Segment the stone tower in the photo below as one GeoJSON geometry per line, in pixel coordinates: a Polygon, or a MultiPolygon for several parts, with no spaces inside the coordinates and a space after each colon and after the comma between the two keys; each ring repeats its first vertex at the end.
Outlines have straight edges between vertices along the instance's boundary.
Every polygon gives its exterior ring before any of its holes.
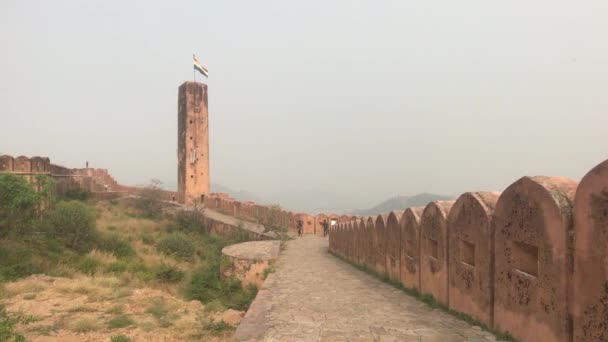
{"type": "Polygon", "coordinates": [[[192,82],[185,82],[179,87],[178,104],[178,201],[183,204],[192,205],[199,203],[203,200],[204,195],[208,194],[210,190],[209,163],[208,109],[207,84],[192,82]]]}

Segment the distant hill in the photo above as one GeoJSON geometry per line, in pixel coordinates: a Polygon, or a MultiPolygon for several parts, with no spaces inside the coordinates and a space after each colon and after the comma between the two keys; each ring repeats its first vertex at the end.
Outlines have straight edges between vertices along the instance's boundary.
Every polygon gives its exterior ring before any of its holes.
{"type": "Polygon", "coordinates": [[[227,193],[233,198],[239,201],[244,202],[250,201],[258,203],[262,203],[262,201],[255,195],[247,191],[241,190],[237,191],[233,189],[226,186],[214,183],[211,183],[211,192],[218,193],[227,193]]]}
{"type": "Polygon", "coordinates": [[[412,196],[398,196],[388,199],[377,205],[371,208],[352,211],[352,214],[362,216],[375,215],[388,212],[395,210],[404,210],[409,207],[422,206],[426,206],[429,202],[437,200],[450,200],[455,199],[451,196],[446,196],[427,193],[423,193],[412,196]]]}

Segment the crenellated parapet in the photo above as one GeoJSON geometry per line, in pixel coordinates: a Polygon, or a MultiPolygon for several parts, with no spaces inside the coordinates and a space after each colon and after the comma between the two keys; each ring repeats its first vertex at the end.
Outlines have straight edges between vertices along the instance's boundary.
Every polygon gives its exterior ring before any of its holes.
{"type": "Polygon", "coordinates": [[[508,332],[522,341],[606,341],[608,337],[608,270],[608,159],[590,171],[580,183],[563,177],[522,177],[501,192],[474,192],[462,194],[456,201],[435,201],[422,208],[412,208],[357,220],[342,216],[330,231],[329,244],[330,251],[422,293],[432,295],[439,302],[456,311],[462,312],[499,331],[508,332]]]}

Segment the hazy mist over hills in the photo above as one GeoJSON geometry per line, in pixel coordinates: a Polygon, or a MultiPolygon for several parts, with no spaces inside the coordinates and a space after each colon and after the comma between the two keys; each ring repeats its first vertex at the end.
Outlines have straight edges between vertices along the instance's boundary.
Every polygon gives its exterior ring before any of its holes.
{"type": "Polygon", "coordinates": [[[422,206],[426,206],[429,202],[437,200],[450,200],[455,199],[455,196],[449,196],[427,193],[423,193],[411,196],[399,195],[382,201],[377,199],[367,198],[363,195],[360,199],[325,191],[315,191],[311,190],[298,192],[285,192],[273,194],[259,195],[243,190],[236,191],[226,186],[218,184],[212,184],[212,191],[227,193],[232,197],[241,201],[251,201],[264,204],[277,204],[290,210],[301,212],[306,212],[311,214],[324,213],[352,214],[357,215],[373,215],[388,212],[394,210],[403,210],[409,207],[422,206]],[[368,208],[366,209],[355,209],[357,208],[368,208]]]}
{"type": "Polygon", "coordinates": [[[439,200],[449,200],[456,199],[452,196],[446,196],[427,193],[422,193],[412,196],[397,196],[389,199],[371,208],[362,210],[356,210],[352,212],[352,214],[365,216],[368,215],[372,215],[389,212],[395,210],[403,210],[409,207],[426,206],[429,202],[439,200]]]}

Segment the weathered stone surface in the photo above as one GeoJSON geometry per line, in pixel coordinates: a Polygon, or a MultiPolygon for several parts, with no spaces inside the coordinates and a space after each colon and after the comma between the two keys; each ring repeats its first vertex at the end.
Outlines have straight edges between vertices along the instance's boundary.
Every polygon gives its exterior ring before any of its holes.
{"type": "Polygon", "coordinates": [[[31,172],[31,163],[30,159],[24,156],[20,156],[14,159],[14,164],[13,168],[14,172],[31,172]]]}
{"type": "Polygon", "coordinates": [[[523,177],[508,187],[501,195],[497,203],[494,217],[495,243],[495,274],[494,323],[498,329],[511,332],[514,336],[524,341],[569,341],[570,337],[568,314],[568,283],[572,273],[568,259],[571,257],[569,247],[572,231],[572,202],[576,185],[575,181],[561,177],[523,177]]]}
{"type": "Polygon", "coordinates": [[[366,261],[366,257],[365,252],[367,242],[368,243],[366,234],[367,230],[367,220],[364,218],[360,218],[358,222],[358,227],[355,233],[356,255],[356,262],[361,265],[365,265],[366,261]]]}
{"type": "Polygon", "coordinates": [[[494,336],[479,329],[474,329],[468,324],[438,310],[433,309],[400,291],[352,267],[327,253],[327,240],[312,235],[288,242],[287,248],[275,265],[277,271],[269,276],[235,333],[234,340],[239,341],[422,341],[495,341],[494,336]]]}
{"type": "Polygon", "coordinates": [[[392,280],[401,281],[401,276],[400,264],[401,260],[401,232],[400,219],[403,215],[403,211],[391,211],[386,218],[386,267],[388,276],[392,280]]]}
{"type": "Polygon", "coordinates": [[[405,210],[401,219],[401,260],[400,264],[401,270],[401,282],[406,287],[420,290],[420,221],[424,208],[422,207],[413,207],[405,210]]]}
{"type": "Polygon", "coordinates": [[[365,261],[365,266],[371,270],[375,269],[376,264],[375,259],[376,254],[375,250],[377,243],[377,238],[375,230],[375,222],[374,218],[370,216],[366,218],[366,226],[365,235],[364,239],[366,248],[364,250],[366,263],[365,261]]]}
{"type": "Polygon", "coordinates": [[[12,156],[6,155],[1,155],[0,158],[0,171],[13,171],[14,167],[14,159],[12,156]]]}
{"type": "Polygon", "coordinates": [[[280,250],[280,241],[266,240],[268,241],[251,241],[223,247],[222,254],[229,258],[232,265],[221,270],[224,276],[234,276],[242,282],[243,288],[251,284],[255,284],[259,288],[263,284],[264,278],[264,271],[271,266],[274,261],[278,258],[280,250]]]}
{"type": "Polygon", "coordinates": [[[382,274],[387,273],[386,260],[387,239],[386,230],[386,221],[389,214],[381,214],[376,217],[375,224],[375,242],[374,246],[375,260],[375,265],[374,269],[377,273],[382,274]]]}
{"type": "Polygon", "coordinates": [[[493,315],[493,286],[494,264],[493,231],[492,220],[496,203],[500,194],[496,192],[477,192],[462,194],[452,207],[448,216],[449,236],[449,304],[451,309],[465,313],[491,326],[493,315]]]}
{"type": "Polygon", "coordinates": [[[420,264],[421,274],[421,292],[433,295],[438,302],[449,305],[448,278],[448,233],[447,216],[454,201],[433,201],[426,206],[421,217],[421,260],[420,264]]]}
{"type": "Polygon", "coordinates": [[[608,159],[590,170],[581,181],[576,192],[574,207],[574,218],[575,240],[574,253],[575,257],[573,282],[574,292],[573,304],[574,326],[574,341],[586,341],[593,342],[608,341],[608,200],[608,159]]]}
{"type": "Polygon", "coordinates": [[[209,164],[208,106],[207,84],[192,82],[185,82],[179,88],[178,103],[178,201],[189,206],[204,201],[204,196],[210,193],[209,164]]]}
{"type": "Polygon", "coordinates": [[[313,216],[306,214],[301,213],[296,215],[296,218],[302,220],[303,222],[303,234],[314,234],[315,224],[315,219],[313,216]]]}

